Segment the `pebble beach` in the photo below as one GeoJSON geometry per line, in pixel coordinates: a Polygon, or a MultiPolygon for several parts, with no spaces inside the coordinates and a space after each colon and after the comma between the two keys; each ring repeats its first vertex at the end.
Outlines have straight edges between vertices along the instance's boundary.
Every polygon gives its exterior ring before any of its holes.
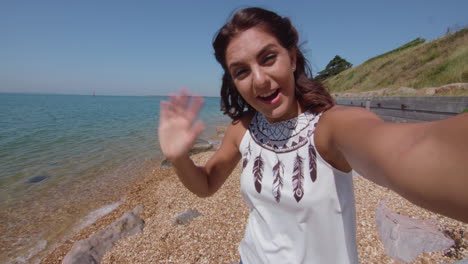
{"type": "MultiPolygon", "coordinates": [[[[85,238],[97,231],[101,230],[127,212],[140,205],[144,208],[139,216],[146,222],[143,232],[120,240],[104,257],[101,263],[238,263],[240,257],[237,248],[242,238],[249,211],[240,194],[240,166],[238,166],[218,192],[210,198],[199,198],[187,190],[180,182],[172,169],[163,169],[157,163],[151,172],[129,188],[126,198],[119,207],[71,237],[59,246],[41,261],[44,263],[60,263],[75,242],[85,238]],[[187,225],[173,225],[175,216],[190,209],[198,211],[202,214],[187,225]]],[[[468,225],[458,221],[433,213],[412,204],[388,189],[378,186],[358,175],[354,180],[357,221],[358,254],[361,263],[398,263],[386,255],[378,234],[375,218],[375,210],[380,200],[385,200],[389,209],[402,215],[418,219],[431,219],[437,222],[440,228],[455,239],[456,243],[451,249],[439,252],[421,254],[413,263],[452,263],[468,257],[466,234],[468,225]]],[[[195,154],[192,158],[196,164],[205,164],[214,151],[195,154]]]]}

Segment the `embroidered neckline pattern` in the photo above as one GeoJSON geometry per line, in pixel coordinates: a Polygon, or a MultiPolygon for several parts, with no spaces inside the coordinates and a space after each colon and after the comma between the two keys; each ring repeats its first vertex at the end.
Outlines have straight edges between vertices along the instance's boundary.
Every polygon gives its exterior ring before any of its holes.
{"type": "Polygon", "coordinates": [[[311,136],[317,123],[316,118],[320,116],[309,111],[307,111],[291,119],[274,123],[269,123],[267,119],[261,113],[257,112],[249,126],[250,133],[254,141],[260,146],[276,153],[284,153],[296,150],[308,143],[311,136]]]}

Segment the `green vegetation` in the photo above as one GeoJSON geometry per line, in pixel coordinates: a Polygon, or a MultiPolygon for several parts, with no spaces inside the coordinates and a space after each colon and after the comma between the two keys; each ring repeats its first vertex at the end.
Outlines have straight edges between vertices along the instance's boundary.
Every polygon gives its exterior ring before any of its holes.
{"type": "Polygon", "coordinates": [[[466,108],[460,113],[468,113],[468,108],[466,108]]]}
{"type": "Polygon", "coordinates": [[[336,75],[345,70],[352,67],[352,64],[347,61],[339,56],[337,54],[327,65],[324,71],[319,72],[315,79],[322,81],[336,75]]]}
{"type": "Polygon", "coordinates": [[[382,58],[391,54],[396,53],[409,48],[412,47],[425,43],[425,39],[419,38],[416,39],[405,44],[395,49],[385,53],[377,56],[370,59],[363,63],[367,63],[372,61],[376,59],[382,58]]]}
{"type": "MultiPolygon", "coordinates": [[[[345,70],[334,76],[327,78],[324,82],[331,92],[359,92],[376,90],[387,88],[393,91],[401,87],[411,87],[417,89],[432,87],[437,87],[452,83],[468,83],[468,27],[451,34],[449,34],[441,38],[428,42],[423,39],[418,38],[395,49],[370,59],[358,66],[345,70]]],[[[462,91],[461,94],[450,94],[453,95],[468,95],[468,91],[462,91]]]]}

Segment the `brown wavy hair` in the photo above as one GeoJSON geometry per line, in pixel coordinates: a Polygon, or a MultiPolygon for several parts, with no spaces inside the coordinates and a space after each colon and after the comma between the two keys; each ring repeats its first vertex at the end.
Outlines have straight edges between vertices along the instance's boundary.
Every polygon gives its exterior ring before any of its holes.
{"type": "Polygon", "coordinates": [[[328,92],[320,82],[312,79],[312,71],[306,59],[298,46],[298,41],[299,37],[297,31],[291,23],[290,18],[284,18],[271,11],[255,7],[251,7],[236,12],[232,17],[216,34],[213,43],[216,58],[223,68],[224,72],[222,79],[221,96],[221,111],[230,117],[235,121],[240,119],[246,113],[256,110],[246,102],[238,92],[227,67],[225,59],[227,47],[232,39],[238,34],[253,27],[258,26],[275,37],[284,48],[290,51],[295,51],[297,57],[296,62],[296,69],[294,73],[295,83],[295,95],[300,104],[306,109],[310,109],[315,112],[325,111],[334,105],[334,100],[328,92]]]}

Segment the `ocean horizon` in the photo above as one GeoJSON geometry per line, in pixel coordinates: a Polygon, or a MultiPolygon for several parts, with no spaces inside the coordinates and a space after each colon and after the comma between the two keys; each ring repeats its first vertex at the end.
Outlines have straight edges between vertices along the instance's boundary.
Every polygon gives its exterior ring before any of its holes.
{"type": "MultiPolygon", "coordinates": [[[[0,93],[0,232],[1,258],[8,263],[36,261],[68,236],[96,220],[96,218],[116,208],[120,203],[129,186],[159,163],[161,156],[157,135],[157,127],[159,120],[159,104],[167,96],[109,96],[11,93],[0,93]]],[[[205,123],[207,127],[200,138],[209,139],[216,135],[216,127],[228,124],[230,119],[220,112],[220,97],[205,97],[205,104],[199,116],[205,123]]]]}
{"type": "MultiPolygon", "coordinates": [[[[85,93],[81,94],[77,94],[71,93],[72,94],[64,93],[55,93],[43,92],[45,93],[37,92],[1,92],[0,90],[0,95],[4,94],[5,95],[50,95],[55,96],[53,95],[66,96],[90,96],[97,97],[95,96],[108,97],[157,97],[168,98],[168,95],[122,95],[100,94],[90,93],[92,94],[85,93]]],[[[208,98],[222,98],[218,95],[214,95],[212,96],[208,95],[204,95],[201,97],[208,98]]]]}

